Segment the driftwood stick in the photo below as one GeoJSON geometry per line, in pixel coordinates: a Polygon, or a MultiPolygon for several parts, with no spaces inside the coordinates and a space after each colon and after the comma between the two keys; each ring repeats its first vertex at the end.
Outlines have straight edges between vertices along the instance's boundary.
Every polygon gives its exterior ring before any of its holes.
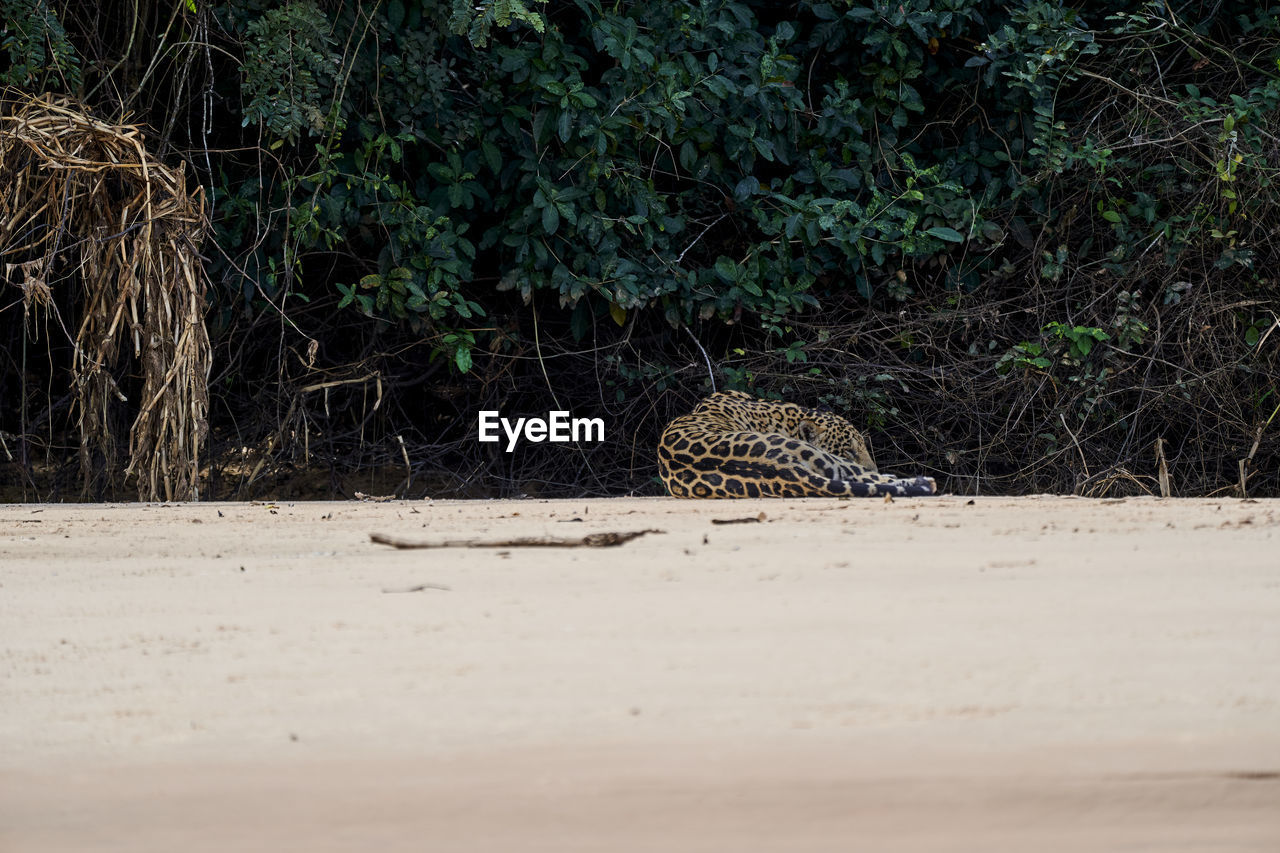
{"type": "Polygon", "coordinates": [[[760,512],[758,515],[745,517],[724,519],[712,519],[711,523],[715,525],[721,525],[747,523],[757,523],[765,521],[767,517],[766,513],[760,512]]]}
{"type": "Polygon", "coordinates": [[[567,547],[615,547],[649,533],[665,533],[661,530],[647,529],[636,531],[608,532],[591,534],[581,537],[566,538],[562,537],[523,537],[501,540],[480,540],[472,539],[433,541],[407,540],[372,532],[369,537],[373,543],[385,545],[398,549],[477,548],[567,547]]]}

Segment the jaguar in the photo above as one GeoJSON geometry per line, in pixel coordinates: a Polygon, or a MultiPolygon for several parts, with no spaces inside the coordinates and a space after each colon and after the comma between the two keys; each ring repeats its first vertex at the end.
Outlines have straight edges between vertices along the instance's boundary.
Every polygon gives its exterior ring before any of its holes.
{"type": "Polygon", "coordinates": [[[737,498],[839,496],[922,496],[936,493],[935,480],[925,476],[901,478],[879,473],[863,435],[841,416],[791,403],[763,400],[739,391],[722,391],[705,398],[688,414],[675,418],[664,430],[657,449],[661,477],[672,496],[683,498],[737,498]]]}

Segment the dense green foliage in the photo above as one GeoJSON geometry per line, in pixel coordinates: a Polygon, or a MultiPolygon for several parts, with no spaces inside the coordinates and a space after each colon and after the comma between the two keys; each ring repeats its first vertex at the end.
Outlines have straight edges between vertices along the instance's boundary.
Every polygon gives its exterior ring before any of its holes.
{"type": "Polygon", "coordinates": [[[0,48],[7,54],[8,66],[0,74],[0,84],[41,91],[51,88],[75,91],[81,86],[78,55],[70,42],[58,16],[45,0],[0,0],[0,20],[4,21],[4,28],[0,36],[0,48]]]}
{"type": "MultiPolygon", "coordinates": [[[[985,262],[950,257],[962,246],[994,246],[1004,233],[989,217],[1007,206],[1040,128],[1029,108],[1015,127],[993,132],[971,117],[961,124],[939,122],[939,114],[962,118],[974,85],[990,87],[1015,110],[1033,105],[1056,72],[1018,69],[1018,86],[997,69],[1013,43],[1014,16],[984,69],[972,63],[1001,6],[961,1],[874,8],[802,3],[783,16],[769,3],[645,3],[621,10],[582,0],[555,8],[542,35],[520,27],[485,49],[446,33],[458,15],[444,4],[392,2],[373,11],[349,5],[334,10],[336,31],[362,34],[340,60],[309,2],[241,20],[249,55],[277,58],[244,65],[245,114],[287,145],[281,181],[263,188],[240,183],[241,208],[287,210],[288,229],[256,251],[306,265],[312,253],[346,255],[335,282],[345,305],[446,333],[439,341],[457,341],[461,367],[489,289],[554,292],[572,313],[575,335],[603,318],[643,309],[658,310],[672,326],[712,317],[729,322],[757,316],[772,333],[833,289],[854,288],[865,297],[911,293],[891,274],[914,260],[945,258],[945,286],[975,288],[985,262]],[[343,77],[340,102],[316,82],[343,77]]],[[[261,290],[273,297],[281,285],[264,258],[253,264],[261,290]]],[[[1058,17],[1064,51],[1091,45],[1073,24],[1058,17]]]]}
{"type": "Polygon", "coordinates": [[[871,299],[906,300],[920,288],[972,292],[1015,257],[1001,245],[1060,220],[1061,178],[1089,183],[1086,203],[1098,225],[1085,244],[1039,247],[1035,273],[1055,282],[1075,263],[1092,263],[1123,276],[1155,249],[1172,265],[1188,250],[1248,270],[1253,256],[1243,237],[1270,202],[1269,131],[1258,118],[1275,112],[1280,91],[1274,56],[1264,56],[1249,86],[1200,87],[1192,83],[1197,44],[1222,25],[1256,39],[1276,34],[1275,18],[1263,11],[1186,23],[1160,5],[1099,4],[1077,11],[1048,1],[1014,5],[966,0],[883,4],[652,3],[609,8],[588,0],[547,8],[549,26],[520,4],[490,4],[468,24],[466,6],[421,2],[319,6],[297,0],[263,15],[236,3],[221,14],[230,32],[244,32],[244,121],[260,121],[281,161],[277,180],[259,186],[229,175],[225,248],[243,251],[250,211],[278,210],[286,227],[256,228],[248,268],[268,298],[293,274],[341,292],[341,306],[415,324],[466,367],[492,290],[553,291],[571,315],[575,338],[608,315],[620,322],[629,310],[655,310],[674,327],[700,318],[736,322],[747,316],[788,345],[786,320],[845,288],[871,299]],[[1190,69],[1166,68],[1161,101],[1195,126],[1217,127],[1220,151],[1151,163],[1159,116],[1125,101],[1159,69],[1152,39],[1181,42],[1190,69]],[[1130,113],[1128,145],[1078,128],[1100,111],[1130,113]],[[511,25],[483,50],[493,22],[511,25]],[[1090,70],[1090,64],[1126,73],[1112,80],[1090,70]],[[339,55],[331,31],[350,34],[339,55]],[[334,272],[316,279],[314,257],[334,272]]]}
{"type": "MultiPolygon", "coordinates": [[[[1275,358],[1261,351],[1276,320],[1280,18],[1260,5],[960,0],[777,3],[688,0],[683,2],[348,0],[177,0],[134,7],[131,50],[153,50],[167,65],[129,80],[103,45],[113,24],[49,0],[4,0],[10,84],[59,88],[144,112],[200,173],[214,200],[217,251],[212,253],[215,332],[234,335],[243,316],[271,316],[338,353],[341,328],[391,329],[487,386],[532,338],[521,307],[539,308],[562,346],[646,329],[664,341],[639,358],[612,355],[603,379],[618,398],[710,370],[726,383],[816,396],[876,427],[903,421],[941,387],[976,407],[944,436],[916,432],[909,447],[963,480],[990,474],[988,457],[974,447],[1007,428],[1005,453],[1075,465],[1071,443],[1119,449],[1110,469],[1133,464],[1142,413],[1226,394],[1243,444],[1275,415],[1275,358]],[[686,371],[671,354],[690,334],[709,343],[686,371]],[[299,329],[300,301],[323,320],[299,329]],[[1176,339],[1160,318],[1186,325],[1176,339]]],[[[1234,445],[1201,481],[1222,480],[1234,445]]],[[[1199,421],[1180,430],[1183,443],[1207,427],[1199,421]]]]}

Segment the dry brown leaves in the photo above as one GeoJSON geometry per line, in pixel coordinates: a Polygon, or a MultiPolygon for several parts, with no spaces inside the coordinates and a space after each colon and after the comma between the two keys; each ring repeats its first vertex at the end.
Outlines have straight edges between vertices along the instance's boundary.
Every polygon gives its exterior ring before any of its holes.
{"type": "Polygon", "coordinates": [[[100,453],[108,481],[117,480],[119,468],[109,410],[126,399],[116,380],[129,366],[121,364],[125,350],[131,352],[143,382],[129,436],[129,460],[123,476],[135,475],[140,500],[177,500],[198,498],[200,446],[207,433],[208,379],[212,352],[204,322],[206,280],[198,249],[209,225],[201,186],[188,190],[181,162],[173,169],[153,157],[139,126],[103,123],[65,97],[33,96],[10,90],[0,94],[0,213],[0,268],[3,284],[20,289],[26,315],[56,310],[50,297],[55,287],[75,287],[79,316],[74,336],[59,316],[57,320],[74,344],[73,389],[81,441],[80,455],[86,490],[93,475],[92,454],[100,453]]]}

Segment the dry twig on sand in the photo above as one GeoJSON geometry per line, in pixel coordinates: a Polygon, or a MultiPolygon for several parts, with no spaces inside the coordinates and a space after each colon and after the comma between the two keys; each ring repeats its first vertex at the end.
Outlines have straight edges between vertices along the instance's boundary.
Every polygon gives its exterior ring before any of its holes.
{"type": "Polygon", "coordinates": [[[723,525],[747,523],[757,523],[765,521],[767,517],[766,513],[762,512],[755,516],[724,519],[712,519],[711,523],[715,525],[723,525]]]}
{"type": "Polygon", "coordinates": [[[503,540],[446,540],[439,542],[407,540],[376,533],[370,534],[370,541],[400,549],[471,548],[565,547],[615,547],[650,533],[664,533],[665,531],[654,529],[635,531],[597,533],[575,538],[553,537],[521,537],[503,540]]]}

